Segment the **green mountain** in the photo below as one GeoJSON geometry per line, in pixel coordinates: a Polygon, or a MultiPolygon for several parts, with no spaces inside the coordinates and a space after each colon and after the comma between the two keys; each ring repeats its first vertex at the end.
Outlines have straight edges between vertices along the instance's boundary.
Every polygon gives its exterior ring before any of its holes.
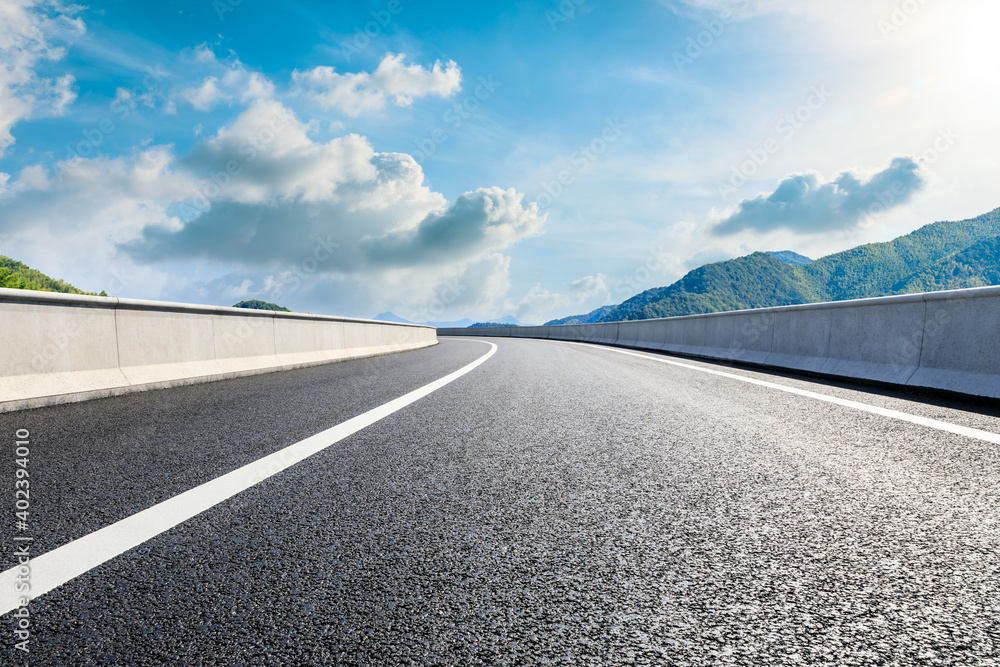
{"type": "Polygon", "coordinates": [[[703,266],[690,272],[671,286],[650,289],[624,302],[605,315],[602,321],[635,320],[803,303],[823,300],[823,291],[807,272],[807,267],[785,263],[766,253],[757,252],[747,256],[703,266]]]}
{"type": "Polygon", "coordinates": [[[670,286],[650,289],[627,300],[604,315],[601,321],[633,320],[824,301],[830,301],[1000,284],[1000,208],[975,218],[957,222],[937,222],[888,242],[863,245],[804,264],[781,261],[776,254],[758,252],[744,257],[698,267],[670,286]]]}
{"type": "Polygon", "coordinates": [[[59,279],[54,279],[37,270],[33,269],[22,263],[5,256],[0,256],[0,287],[4,288],[42,291],[99,296],[108,296],[104,291],[98,294],[83,291],[59,279]]]}
{"type": "Polygon", "coordinates": [[[596,309],[587,314],[574,316],[553,320],[545,323],[545,325],[580,324],[586,324],[598,322],[608,313],[616,307],[612,305],[607,305],[596,309]]]}
{"type": "Polygon", "coordinates": [[[911,293],[996,285],[1000,285],[1000,237],[993,237],[978,242],[960,252],[956,252],[937,262],[927,269],[911,276],[894,286],[894,293],[911,293]]]}
{"type": "Polygon", "coordinates": [[[907,293],[896,287],[911,276],[923,272],[950,255],[964,250],[983,240],[1000,236],[1000,208],[975,218],[958,222],[940,222],[927,225],[909,234],[885,243],[864,245],[818,259],[805,269],[827,288],[824,300],[841,300],[907,293]]]}
{"type": "Polygon", "coordinates": [[[232,307],[239,308],[274,311],[285,312],[292,312],[286,308],[273,303],[255,299],[247,300],[237,303],[232,307]]]}

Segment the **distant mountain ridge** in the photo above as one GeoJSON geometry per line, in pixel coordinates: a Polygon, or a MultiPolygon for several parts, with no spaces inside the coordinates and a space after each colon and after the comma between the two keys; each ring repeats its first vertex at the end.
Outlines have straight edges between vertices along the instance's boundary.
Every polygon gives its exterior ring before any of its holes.
{"type": "Polygon", "coordinates": [[[785,254],[756,252],[747,256],[703,266],[693,270],[672,285],[647,290],[623,302],[604,315],[600,321],[633,320],[825,301],[833,301],[899,294],[1000,284],[1000,212],[999,208],[975,218],[956,222],[936,222],[888,242],[863,245],[802,264],[785,254]]]}
{"type": "Polygon", "coordinates": [[[807,257],[792,251],[770,251],[765,253],[783,262],[783,263],[804,266],[814,261],[807,257]]]}
{"type": "MultiPolygon", "coordinates": [[[[435,327],[436,328],[467,328],[479,323],[474,320],[467,318],[455,321],[425,322],[414,322],[401,317],[389,311],[376,315],[373,319],[379,321],[394,322],[408,324],[417,324],[435,327]]],[[[515,326],[525,326],[510,314],[493,322],[499,324],[515,326]]]]}
{"type": "Polygon", "coordinates": [[[412,322],[394,314],[394,313],[387,311],[377,315],[371,319],[378,321],[401,323],[407,324],[411,324],[412,322]]]}

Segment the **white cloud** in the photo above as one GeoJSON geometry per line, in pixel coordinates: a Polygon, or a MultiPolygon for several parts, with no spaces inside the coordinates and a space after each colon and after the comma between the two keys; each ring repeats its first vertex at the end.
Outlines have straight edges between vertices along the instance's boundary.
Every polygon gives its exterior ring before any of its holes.
{"type": "Polygon", "coordinates": [[[214,72],[205,77],[200,84],[181,89],[173,96],[184,100],[197,110],[207,112],[223,102],[230,102],[238,98],[243,103],[270,99],[274,96],[275,86],[264,74],[250,70],[233,53],[228,61],[219,61],[210,47],[205,43],[191,51],[188,59],[214,72]]]}
{"type": "Polygon", "coordinates": [[[68,74],[49,78],[37,74],[36,69],[46,61],[53,62],[60,60],[65,56],[65,43],[85,31],[84,23],[72,16],[79,8],[55,2],[43,2],[31,0],[0,0],[0,157],[15,142],[10,130],[18,121],[43,113],[58,115],[77,97],[73,89],[74,77],[68,74]]]}
{"type": "MultiPolygon", "coordinates": [[[[245,204],[271,204],[296,201],[307,203],[338,201],[362,209],[387,209],[400,200],[409,201],[421,210],[432,210],[445,204],[444,199],[422,187],[423,173],[407,154],[377,154],[363,136],[351,134],[323,143],[314,142],[308,135],[309,126],[301,122],[283,105],[274,101],[259,101],[252,104],[229,125],[219,129],[216,134],[199,145],[184,161],[184,165],[201,174],[226,173],[229,162],[235,162],[239,173],[230,178],[217,196],[211,196],[212,185],[207,186],[209,198],[217,201],[245,204]],[[344,186],[349,183],[365,183],[370,191],[356,199],[344,186]]],[[[415,225],[416,220],[400,211],[394,211],[403,220],[415,225]]]]}
{"type": "Polygon", "coordinates": [[[204,63],[214,63],[218,61],[212,48],[207,43],[203,43],[188,52],[192,61],[204,63]]]}
{"type": "Polygon", "coordinates": [[[219,86],[219,79],[214,76],[208,76],[200,86],[191,87],[181,91],[180,95],[190,104],[196,109],[202,111],[210,111],[217,103],[231,98],[219,86]]]}
{"type": "MultiPolygon", "coordinates": [[[[489,253],[464,263],[455,264],[430,265],[421,269],[423,280],[415,280],[411,270],[387,271],[373,274],[371,278],[379,283],[375,293],[379,294],[377,310],[391,310],[408,319],[419,322],[438,321],[468,317],[488,318],[496,313],[499,305],[510,289],[510,258],[500,253],[489,253]]],[[[370,303],[366,306],[371,309],[374,304],[370,303]]]]}
{"type": "Polygon", "coordinates": [[[430,71],[418,65],[404,65],[405,54],[387,54],[370,78],[374,88],[394,97],[394,102],[400,106],[410,106],[413,98],[434,94],[445,98],[459,91],[461,86],[461,70],[454,61],[448,61],[444,68],[437,60],[430,71]]]}
{"type": "Polygon", "coordinates": [[[449,97],[461,89],[461,70],[454,61],[448,61],[444,66],[439,60],[429,69],[416,65],[405,65],[405,54],[387,54],[374,72],[338,73],[333,67],[321,66],[305,71],[293,71],[292,78],[296,92],[317,103],[324,109],[337,109],[352,117],[383,109],[390,96],[397,106],[410,106],[414,98],[435,95],[449,97]]]}
{"type": "Polygon", "coordinates": [[[593,297],[600,296],[605,299],[610,298],[610,293],[606,281],[606,274],[600,273],[595,276],[587,276],[573,281],[570,286],[570,293],[578,302],[583,302],[593,297]]]}
{"type": "Polygon", "coordinates": [[[926,181],[917,160],[909,157],[897,157],[883,170],[873,174],[842,171],[829,181],[823,181],[821,175],[815,172],[793,174],[782,179],[775,191],[743,200],[712,228],[715,235],[731,235],[743,230],[761,230],[787,229],[801,233],[829,232],[868,223],[874,216],[909,202],[913,195],[924,187],[926,181]]]}
{"type": "Polygon", "coordinates": [[[539,214],[537,204],[522,205],[523,195],[512,188],[505,190],[498,187],[490,187],[464,193],[447,209],[428,213],[414,228],[394,229],[377,238],[367,237],[361,241],[360,248],[369,265],[429,265],[506,248],[521,239],[537,235],[541,232],[543,219],[539,214]]]}

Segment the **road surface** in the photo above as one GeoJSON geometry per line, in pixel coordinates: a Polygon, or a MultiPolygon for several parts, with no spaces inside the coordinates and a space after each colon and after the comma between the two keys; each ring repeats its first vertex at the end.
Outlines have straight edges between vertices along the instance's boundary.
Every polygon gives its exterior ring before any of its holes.
{"type": "Polygon", "coordinates": [[[795,665],[1000,665],[1000,411],[659,355],[572,343],[510,339],[444,339],[436,347],[404,354],[1,415],[6,451],[0,531],[9,575],[17,537],[30,537],[33,557],[50,552],[53,590],[30,602],[30,654],[16,649],[17,611],[3,616],[3,664],[60,665],[426,665],[795,665]],[[15,516],[15,432],[30,432],[30,521],[18,531],[15,516]],[[269,455],[285,462],[252,478],[236,475],[269,455]],[[185,492],[191,515],[175,514],[185,492]],[[319,443],[308,456],[295,443],[319,443]]]}

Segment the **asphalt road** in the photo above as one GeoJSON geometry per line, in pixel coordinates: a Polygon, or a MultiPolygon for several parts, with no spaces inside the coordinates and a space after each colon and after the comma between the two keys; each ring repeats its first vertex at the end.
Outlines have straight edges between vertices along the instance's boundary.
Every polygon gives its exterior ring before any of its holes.
{"type": "MultiPolygon", "coordinates": [[[[680,367],[599,347],[547,341],[492,339],[499,350],[481,366],[428,396],[30,602],[30,655],[15,649],[15,616],[0,618],[2,664],[61,665],[491,665],[1000,665],[1000,448],[997,444],[711,373],[706,368],[1000,434],[1000,411],[691,361],[680,367]]],[[[14,565],[13,537],[31,534],[36,557],[447,375],[489,352],[487,343],[445,338],[439,346],[399,355],[1,415],[4,455],[0,527],[6,569],[14,565]],[[14,529],[15,430],[30,430],[31,518],[27,533],[14,529]]]]}

